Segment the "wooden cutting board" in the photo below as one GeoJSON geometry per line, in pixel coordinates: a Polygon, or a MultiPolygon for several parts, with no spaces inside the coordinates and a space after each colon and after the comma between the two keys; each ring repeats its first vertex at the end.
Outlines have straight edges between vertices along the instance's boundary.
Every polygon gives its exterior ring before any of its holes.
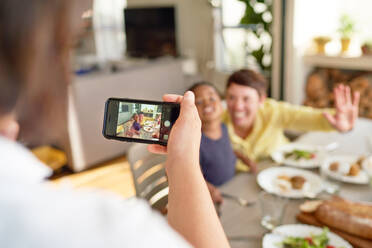
{"type": "MultiPolygon", "coordinates": [[[[358,237],[357,236],[346,233],[333,228],[329,228],[332,232],[338,235],[349,242],[349,243],[353,245],[353,247],[360,248],[371,248],[372,246],[372,240],[370,240],[358,237]]],[[[300,212],[296,217],[298,221],[302,223],[316,226],[323,227],[324,225],[317,220],[312,214],[300,212]]]]}

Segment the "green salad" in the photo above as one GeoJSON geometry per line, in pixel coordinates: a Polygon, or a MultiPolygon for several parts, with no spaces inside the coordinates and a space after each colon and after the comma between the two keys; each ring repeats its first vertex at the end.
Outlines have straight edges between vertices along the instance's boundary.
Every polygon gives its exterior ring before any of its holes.
{"type": "Polygon", "coordinates": [[[328,235],[329,229],[325,227],[322,233],[318,235],[311,235],[308,237],[303,238],[301,237],[286,237],[280,245],[279,247],[286,248],[343,248],[341,247],[337,247],[330,245],[329,244],[329,240],[328,235]]]}
{"type": "Polygon", "coordinates": [[[316,154],[313,152],[308,151],[304,150],[292,150],[294,151],[284,153],[284,157],[287,159],[289,158],[291,159],[298,160],[303,158],[308,160],[313,159],[316,157],[316,154]]]}

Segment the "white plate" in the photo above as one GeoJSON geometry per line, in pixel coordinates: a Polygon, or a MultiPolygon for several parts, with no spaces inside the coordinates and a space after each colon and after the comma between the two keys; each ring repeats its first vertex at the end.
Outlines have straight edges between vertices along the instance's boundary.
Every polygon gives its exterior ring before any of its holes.
{"type": "Polygon", "coordinates": [[[356,176],[348,176],[341,172],[335,172],[330,170],[329,167],[333,162],[338,162],[341,164],[349,164],[353,163],[357,161],[359,157],[358,156],[344,155],[333,155],[335,156],[330,156],[325,159],[322,164],[321,169],[323,173],[324,173],[331,178],[344,182],[348,183],[359,184],[366,184],[369,182],[369,178],[367,174],[364,170],[361,170],[359,174],[356,176]]]}
{"type": "MultiPolygon", "coordinates": [[[[322,228],[317,227],[308,225],[298,224],[294,224],[292,225],[286,225],[280,226],[274,229],[273,232],[265,235],[262,242],[262,248],[279,248],[281,247],[277,244],[283,241],[285,237],[289,236],[302,237],[308,237],[312,235],[317,235],[322,233],[322,228]]],[[[328,236],[329,240],[329,244],[337,248],[341,247],[346,248],[353,248],[350,244],[339,236],[329,231],[328,236]]]]}
{"type": "Polygon", "coordinates": [[[275,194],[281,196],[291,198],[303,198],[307,195],[315,195],[319,194],[323,190],[321,178],[317,175],[311,172],[304,170],[294,168],[286,167],[273,167],[264,170],[259,173],[257,177],[257,181],[260,187],[267,192],[275,194]],[[291,189],[284,191],[278,186],[278,182],[277,177],[281,175],[286,175],[290,177],[295,176],[303,176],[306,180],[304,187],[300,190],[291,189]]]}
{"type": "Polygon", "coordinates": [[[277,150],[271,154],[272,159],[277,163],[291,166],[293,167],[310,169],[311,168],[316,168],[320,166],[323,157],[322,153],[323,149],[323,147],[311,145],[296,143],[291,143],[281,147],[277,150]],[[285,153],[293,151],[294,150],[303,150],[316,153],[316,157],[312,159],[303,159],[296,160],[284,157],[285,153]]]}
{"type": "Polygon", "coordinates": [[[145,126],[143,129],[147,132],[152,132],[155,130],[151,127],[145,126]]]}
{"type": "Polygon", "coordinates": [[[363,170],[366,171],[367,174],[371,177],[372,177],[372,156],[367,157],[363,162],[362,165],[363,170]]]}

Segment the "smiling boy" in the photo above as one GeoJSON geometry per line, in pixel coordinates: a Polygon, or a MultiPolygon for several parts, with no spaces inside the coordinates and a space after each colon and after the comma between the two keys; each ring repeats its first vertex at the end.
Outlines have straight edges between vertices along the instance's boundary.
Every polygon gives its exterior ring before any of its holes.
{"type": "Polygon", "coordinates": [[[214,202],[221,203],[222,199],[220,192],[215,186],[219,186],[230,180],[235,175],[236,158],[230,142],[228,132],[226,126],[222,123],[221,118],[223,111],[221,100],[216,88],[211,84],[207,82],[200,82],[193,85],[190,89],[195,95],[195,102],[199,116],[202,122],[202,135],[200,149],[200,163],[203,174],[214,202]]]}

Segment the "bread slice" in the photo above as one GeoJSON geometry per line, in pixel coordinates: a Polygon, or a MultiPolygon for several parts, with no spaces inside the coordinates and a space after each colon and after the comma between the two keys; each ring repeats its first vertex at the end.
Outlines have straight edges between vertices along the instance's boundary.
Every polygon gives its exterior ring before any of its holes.
{"type": "Polygon", "coordinates": [[[318,207],[314,213],[317,220],[326,225],[343,231],[354,235],[368,239],[372,239],[372,205],[365,204],[352,202],[346,200],[340,199],[335,199],[333,200],[325,201],[320,205],[318,207]]]}

